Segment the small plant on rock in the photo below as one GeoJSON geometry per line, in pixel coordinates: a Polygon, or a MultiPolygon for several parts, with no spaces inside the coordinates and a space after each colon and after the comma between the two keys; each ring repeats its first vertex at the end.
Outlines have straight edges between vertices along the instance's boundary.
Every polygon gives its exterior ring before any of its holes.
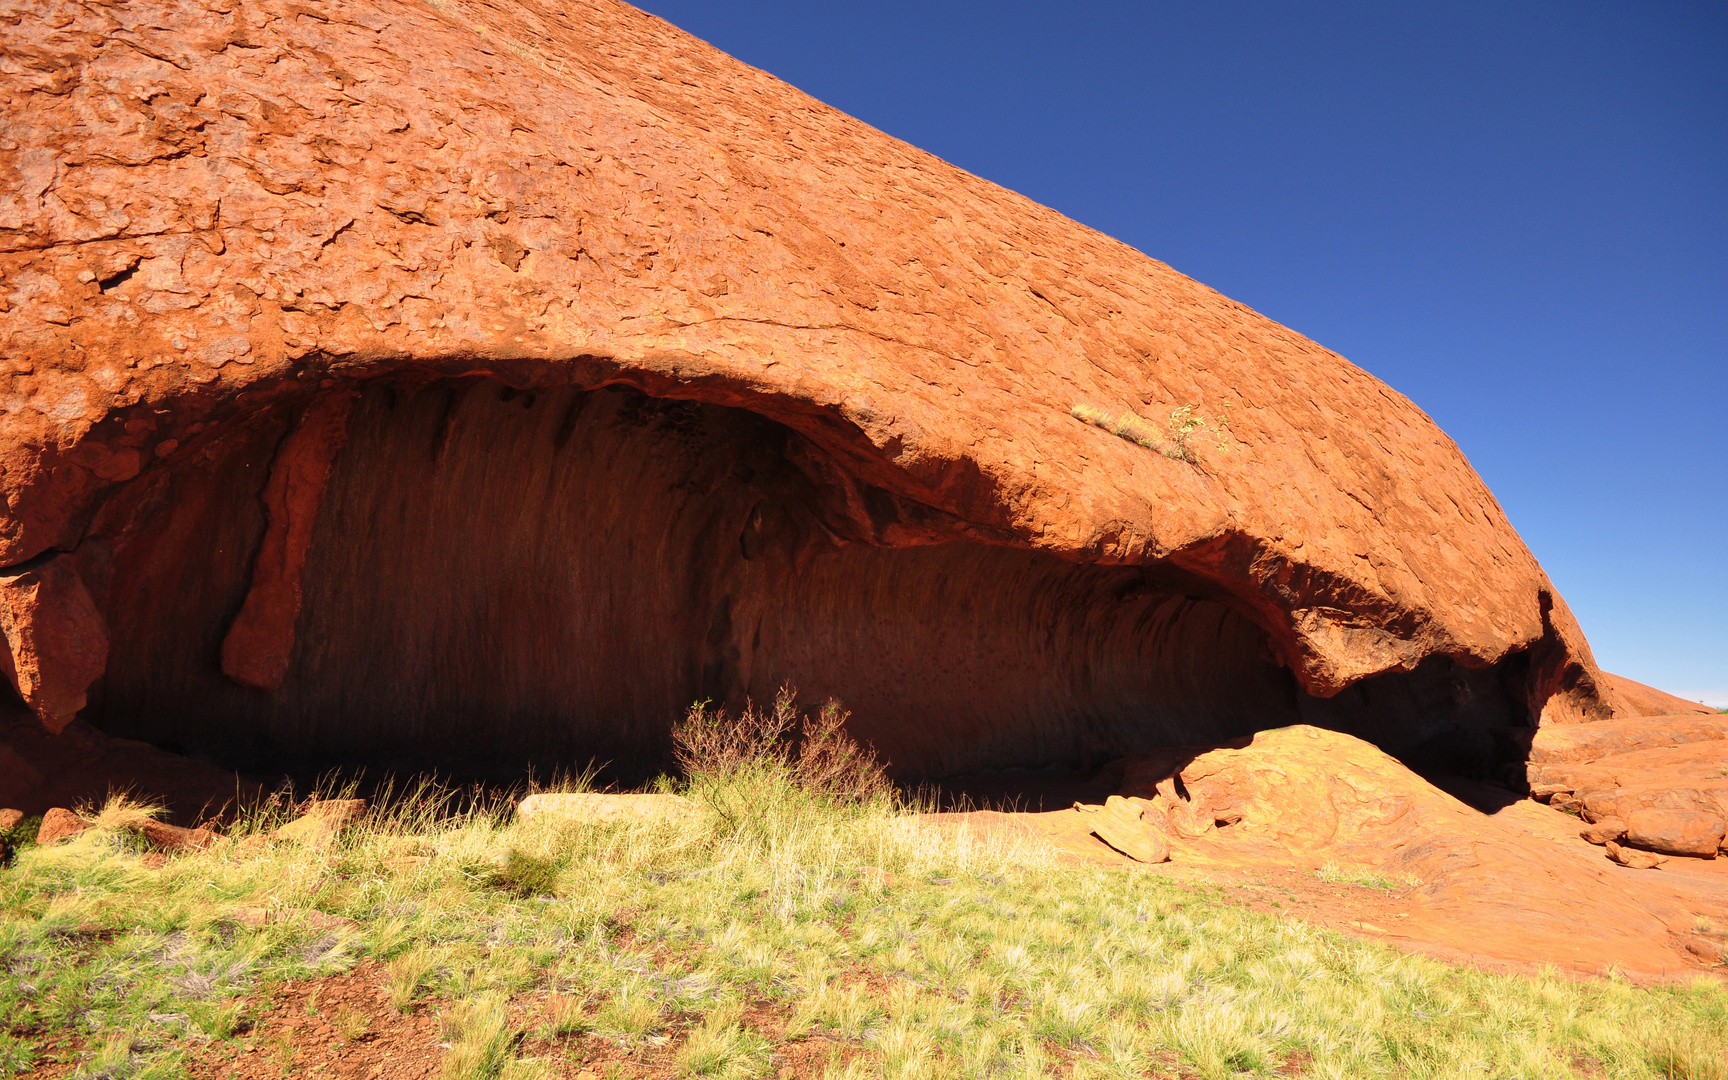
{"type": "Polygon", "coordinates": [[[1225,412],[1208,418],[1196,403],[1177,407],[1171,412],[1168,424],[1161,432],[1155,425],[1127,410],[1113,417],[1104,410],[1085,405],[1076,405],[1070,411],[1072,416],[1172,459],[1191,463],[1196,462],[1190,440],[1209,430],[1216,438],[1218,451],[1222,452],[1229,448],[1232,436],[1228,417],[1229,403],[1224,406],[1225,412]]]}
{"type": "MultiPolygon", "coordinates": [[[[1163,452],[1174,459],[1192,462],[1194,458],[1189,442],[1192,437],[1202,432],[1211,431],[1217,440],[1217,449],[1222,452],[1228,449],[1231,435],[1227,412],[1209,419],[1200,413],[1198,403],[1178,407],[1172,411],[1167,429],[1169,445],[1163,452]]],[[[1227,402],[1224,407],[1227,411],[1231,407],[1227,402]]]]}

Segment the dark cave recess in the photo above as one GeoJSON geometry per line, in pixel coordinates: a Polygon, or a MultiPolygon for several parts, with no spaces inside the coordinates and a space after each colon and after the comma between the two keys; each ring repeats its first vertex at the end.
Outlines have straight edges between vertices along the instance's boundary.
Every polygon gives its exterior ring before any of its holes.
{"type": "Polygon", "coordinates": [[[120,491],[97,516],[78,556],[110,629],[110,661],[82,716],[105,730],[253,770],[283,772],[338,765],[496,775],[532,765],[542,775],[600,760],[626,776],[665,766],[670,724],[692,701],[762,701],[790,682],[808,703],[834,696],[852,712],[851,730],[908,779],[1021,767],[1090,766],[1148,746],[1215,744],[1257,730],[1305,721],[1363,736],[1422,771],[1489,775],[1507,755],[1508,733],[1529,723],[1521,698],[1525,655],[1475,670],[1432,656],[1412,672],[1372,677],[1327,700],[1308,696],[1270,656],[1264,632],[1212,585],[1166,568],[1075,564],[1039,551],[944,535],[943,516],[854,478],[836,488],[844,464],[786,426],[742,408],[649,396],[629,387],[521,391],[478,376],[409,386],[378,380],[355,389],[322,496],[313,501],[284,676],[273,691],[240,684],[223,672],[224,640],[245,606],[271,517],[265,488],[289,435],[316,402],[291,403],[226,425],[120,491]],[[883,534],[914,538],[900,547],[882,544],[883,534]]]}

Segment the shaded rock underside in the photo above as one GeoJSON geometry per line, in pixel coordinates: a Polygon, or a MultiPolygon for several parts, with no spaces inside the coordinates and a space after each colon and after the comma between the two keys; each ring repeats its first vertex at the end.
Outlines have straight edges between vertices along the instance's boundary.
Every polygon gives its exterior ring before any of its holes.
{"type": "Polygon", "coordinates": [[[1309,696],[1272,657],[1264,628],[1218,587],[1177,569],[1076,564],[1042,552],[967,539],[941,515],[848,475],[844,463],[783,425],[736,407],[651,397],[631,388],[520,390],[478,378],[369,381],[220,426],[109,500],[71,560],[108,629],[108,659],[83,715],[108,731],[254,768],[369,762],[470,771],[605,760],[627,771],[663,763],[670,724],[693,700],[765,700],[786,681],[811,698],[835,697],[853,711],[852,729],[906,776],[944,775],[1006,766],[1093,763],[1145,746],[1205,743],[1304,720],[1359,733],[1424,768],[1483,772],[1511,742],[1499,737],[1527,723],[1524,655],[1473,671],[1436,656],[1412,672],[1368,679],[1327,700],[1309,696]]]}

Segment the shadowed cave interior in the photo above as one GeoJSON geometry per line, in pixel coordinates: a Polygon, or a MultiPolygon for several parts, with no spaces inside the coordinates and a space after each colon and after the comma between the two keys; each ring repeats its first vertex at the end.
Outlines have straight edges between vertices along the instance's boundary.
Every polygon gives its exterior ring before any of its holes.
{"type": "Polygon", "coordinates": [[[520,391],[480,377],[408,384],[378,380],[358,387],[321,501],[314,500],[286,675],[273,691],[243,685],[223,673],[223,641],[245,602],[270,519],[264,487],[306,403],[284,405],[216,427],[109,500],[78,551],[82,572],[110,626],[110,661],[82,716],[106,731],[255,772],[302,773],[333,766],[504,779],[610,763],[609,777],[627,784],[668,766],[670,725],[693,700],[764,701],[789,680],[810,704],[832,695],[853,713],[848,727],[908,779],[1099,765],[1129,750],[1214,742],[1301,721],[1364,736],[1423,772],[1489,775],[1505,757],[1506,732],[1529,723],[1520,695],[1524,657],[1476,671],[1433,657],[1412,673],[1374,677],[1327,701],[1308,696],[1269,655],[1261,628],[1220,600],[1219,587],[1165,569],[1079,565],[1042,553],[960,539],[889,548],[871,539],[883,523],[938,516],[861,483],[848,499],[832,483],[841,463],[787,427],[743,408],[650,397],[630,387],[520,391]]]}

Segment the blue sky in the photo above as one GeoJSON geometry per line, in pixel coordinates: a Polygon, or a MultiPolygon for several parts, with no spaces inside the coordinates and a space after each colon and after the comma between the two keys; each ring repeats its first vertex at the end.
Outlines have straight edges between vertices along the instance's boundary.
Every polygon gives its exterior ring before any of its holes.
{"type": "Polygon", "coordinates": [[[1604,668],[1728,708],[1728,3],[1411,4],[899,2],[645,0],[644,8],[877,127],[1116,237],[1340,352],[1415,400],[1459,443],[1576,612],[1604,668]]]}

